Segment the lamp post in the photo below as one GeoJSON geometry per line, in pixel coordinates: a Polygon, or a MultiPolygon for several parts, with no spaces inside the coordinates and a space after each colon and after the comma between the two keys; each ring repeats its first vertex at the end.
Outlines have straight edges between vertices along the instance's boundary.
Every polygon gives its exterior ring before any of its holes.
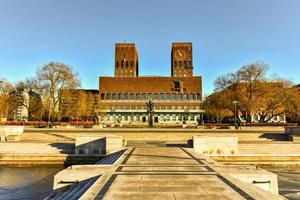
{"type": "Polygon", "coordinates": [[[238,101],[233,101],[234,107],[234,119],[235,127],[237,130],[237,105],[238,101]]]}

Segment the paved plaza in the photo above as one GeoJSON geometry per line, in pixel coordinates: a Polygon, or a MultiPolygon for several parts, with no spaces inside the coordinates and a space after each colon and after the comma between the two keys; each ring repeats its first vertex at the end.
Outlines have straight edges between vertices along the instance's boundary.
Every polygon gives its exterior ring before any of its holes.
{"type": "Polygon", "coordinates": [[[201,200],[199,199],[213,200],[220,199],[224,200],[228,199],[269,199],[270,197],[274,199],[284,199],[279,196],[261,190],[253,187],[248,188],[244,185],[231,180],[227,177],[220,174],[213,169],[204,157],[202,159],[200,153],[197,157],[191,152],[186,149],[178,147],[139,147],[129,149],[121,163],[115,170],[103,185],[95,198],[100,199],[109,200],[113,199],[118,200],[124,200],[128,199],[132,200],[139,199],[147,200],[154,199],[178,200],[183,199],[185,200],[190,199],[201,200]]]}

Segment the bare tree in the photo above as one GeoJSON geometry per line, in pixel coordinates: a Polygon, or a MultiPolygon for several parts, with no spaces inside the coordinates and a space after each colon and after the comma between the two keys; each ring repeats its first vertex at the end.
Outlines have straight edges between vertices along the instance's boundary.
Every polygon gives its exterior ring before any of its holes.
{"type": "Polygon", "coordinates": [[[63,63],[50,62],[37,69],[36,78],[30,82],[39,90],[45,105],[48,107],[47,111],[50,118],[56,119],[60,116],[58,114],[59,95],[59,91],[64,88],[75,88],[80,87],[81,83],[79,79],[78,75],[70,66],[63,63]]]}
{"type": "MultiPolygon", "coordinates": [[[[264,91],[261,84],[263,82],[267,80],[265,76],[269,66],[261,62],[257,62],[250,64],[244,66],[239,70],[235,73],[232,73],[218,77],[215,83],[215,87],[217,91],[223,90],[228,88],[231,94],[230,96],[232,101],[238,101],[239,105],[238,107],[243,116],[249,123],[251,119],[251,114],[252,108],[255,103],[258,99],[264,95],[264,91]]],[[[232,104],[229,106],[232,107],[232,104]]]]}
{"type": "Polygon", "coordinates": [[[9,114],[15,105],[14,102],[15,101],[11,98],[10,97],[9,93],[12,91],[13,87],[13,86],[11,83],[4,79],[0,79],[0,118],[7,118],[9,114]]]}

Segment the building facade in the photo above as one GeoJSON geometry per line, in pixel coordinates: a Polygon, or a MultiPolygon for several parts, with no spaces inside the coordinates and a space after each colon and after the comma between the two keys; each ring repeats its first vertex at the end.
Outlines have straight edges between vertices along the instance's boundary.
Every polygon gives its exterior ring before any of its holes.
{"type": "Polygon", "coordinates": [[[60,114],[63,120],[63,121],[76,120],[95,120],[96,115],[97,117],[99,95],[99,91],[90,89],[89,90],[81,89],[61,89],[60,92],[59,104],[59,108],[60,114]]]}
{"type": "Polygon", "coordinates": [[[115,77],[106,77],[100,76],[99,81],[99,91],[100,95],[99,104],[99,110],[102,121],[110,123],[114,122],[133,123],[131,122],[143,123],[147,123],[148,119],[147,108],[147,102],[151,99],[154,104],[154,108],[153,119],[154,123],[198,123],[202,122],[202,76],[193,76],[192,43],[183,42],[177,43],[172,44],[171,57],[171,77],[151,76],[144,76],[140,77],[138,73],[138,55],[137,50],[134,44],[116,44],[115,69],[115,77]]]}

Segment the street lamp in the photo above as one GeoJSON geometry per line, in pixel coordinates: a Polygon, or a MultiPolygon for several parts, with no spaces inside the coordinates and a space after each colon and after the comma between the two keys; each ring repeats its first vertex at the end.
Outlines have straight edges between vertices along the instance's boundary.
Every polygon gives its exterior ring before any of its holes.
{"type": "Polygon", "coordinates": [[[234,112],[235,110],[234,115],[234,119],[235,127],[237,130],[237,105],[238,101],[233,101],[234,107],[234,112]]]}

